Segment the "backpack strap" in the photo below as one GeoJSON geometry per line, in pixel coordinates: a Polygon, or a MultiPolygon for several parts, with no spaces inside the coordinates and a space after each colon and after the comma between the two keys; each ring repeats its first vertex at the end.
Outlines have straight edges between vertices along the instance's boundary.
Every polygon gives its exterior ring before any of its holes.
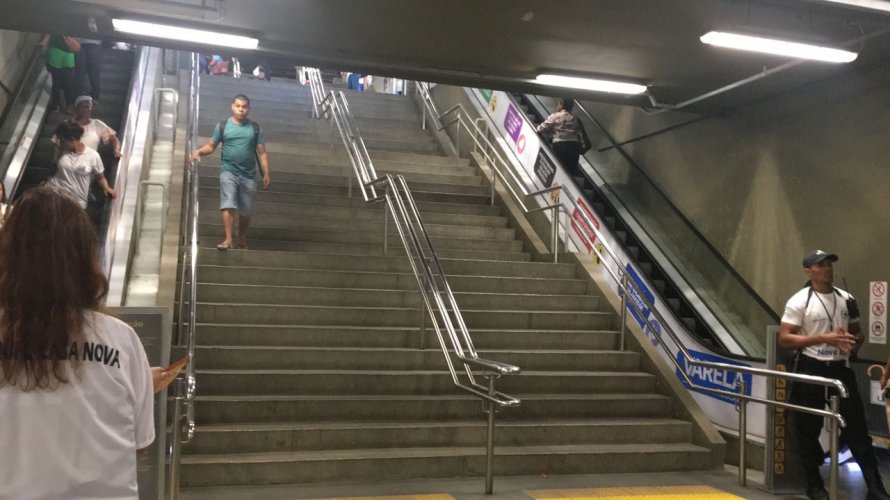
{"type": "MultiPolygon", "coordinates": [[[[224,133],[228,119],[228,118],[222,120],[218,125],[219,131],[219,135],[220,139],[219,142],[221,145],[224,141],[224,133]]],[[[220,154],[221,165],[223,161],[223,154],[224,148],[221,148],[220,154]]]]}

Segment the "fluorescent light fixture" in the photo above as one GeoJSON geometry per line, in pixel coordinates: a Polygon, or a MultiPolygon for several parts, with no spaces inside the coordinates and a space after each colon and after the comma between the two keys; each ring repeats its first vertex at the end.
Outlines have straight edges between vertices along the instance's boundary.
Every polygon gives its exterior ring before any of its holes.
{"type": "Polygon", "coordinates": [[[814,60],[833,63],[847,63],[857,59],[858,53],[843,50],[800,43],[751,36],[731,33],[712,31],[700,37],[702,43],[723,47],[769,54],[786,56],[794,58],[814,60]]]}
{"type": "Polygon", "coordinates": [[[564,76],[549,74],[542,74],[537,76],[535,82],[546,85],[552,86],[572,88],[603,92],[625,94],[639,94],[643,93],[647,90],[646,86],[637,84],[595,79],[564,76]]]}
{"type": "Polygon", "coordinates": [[[842,4],[865,9],[877,10],[886,12],[890,12],[890,2],[883,0],[824,0],[822,1],[833,3],[842,4]]]}
{"type": "Polygon", "coordinates": [[[188,28],[123,19],[112,19],[113,26],[116,31],[151,37],[171,39],[207,45],[212,45],[246,49],[257,49],[259,39],[242,36],[188,28]]]}

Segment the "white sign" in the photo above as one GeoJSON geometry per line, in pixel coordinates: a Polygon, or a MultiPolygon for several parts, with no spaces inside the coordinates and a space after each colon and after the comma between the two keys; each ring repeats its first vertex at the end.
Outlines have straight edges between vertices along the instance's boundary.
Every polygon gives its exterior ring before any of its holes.
{"type": "Polygon", "coordinates": [[[869,342],[873,344],[887,344],[887,281],[877,281],[875,282],[870,282],[869,291],[869,315],[868,330],[869,342]]]}

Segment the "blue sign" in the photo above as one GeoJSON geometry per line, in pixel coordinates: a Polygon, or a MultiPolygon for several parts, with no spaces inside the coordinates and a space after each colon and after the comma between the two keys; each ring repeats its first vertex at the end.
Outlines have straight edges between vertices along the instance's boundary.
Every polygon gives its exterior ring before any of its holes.
{"type": "Polygon", "coordinates": [[[633,284],[628,283],[629,290],[627,308],[630,313],[635,319],[640,327],[643,327],[646,319],[650,313],[649,304],[655,305],[655,299],[654,295],[632,266],[628,263],[626,266],[626,270],[633,283],[633,284]]]}
{"type": "Polygon", "coordinates": [[[644,330],[653,346],[658,347],[662,330],[661,324],[655,319],[653,318],[648,320],[644,330]]]}
{"type": "MultiPolygon", "coordinates": [[[[722,390],[730,392],[738,392],[738,376],[745,382],[745,394],[750,395],[752,390],[753,376],[749,373],[743,373],[710,367],[687,364],[682,352],[678,351],[676,357],[679,365],[693,383],[700,387],[722,390]]],[[[738,366],[748,367],[749,365],[707,353],[703,353],[695,351],[689,351],[694,360],[727,364],[738,366]]],[[[706,392],[700,393],[731,404],[736,404],[736,399],[728,396],[706,392]]],[[[692,389],[681,371],[677,369],[677,376],[687,389],[692,389]]]]}

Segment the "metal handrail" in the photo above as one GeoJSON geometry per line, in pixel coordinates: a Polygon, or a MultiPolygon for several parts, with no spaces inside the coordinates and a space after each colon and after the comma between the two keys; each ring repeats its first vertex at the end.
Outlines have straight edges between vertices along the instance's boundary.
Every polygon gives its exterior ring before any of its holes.
{"type": "MultiPolygon", "coordinates": [[[[686,364],[818,385],[833,388],[844,398],[849,396],[848,390],[840,380],[786,372],[698,360],[694,358],[663,316],[625,273],[616,274],[610,266],[603,266],[617,285],[622,300],[621,309],[623,313],[630,303],[640,314],[646,307],[655,316],[654,320],[646,315],[641,314],[651,331],[659,331],[654,326],[654,321],[660,321],[661,331],[665,331],[681,353],[686,364]],[[626,300],[631,293],[644,304],[626,300]]],[[[750,402],[776,406],[824,417],[830,419],[831,445],[831,498],[837,499],[838,427],[846,427],[845,419],[839,414],[838,395],[831,396],[830,411],[747,395],[742,377],[735,378],[740,384],[740,392],[733,392],[701,386],[691,379],[665,343],[658,343],[674,364],[692,390],[727,396],[738,400],[740,405],[740,460],[739,481],[743,486],[746,480],[744,462],[746,436],[745,415],[745,405],[750,402]]],[[[424,113],[428,112],[440,131],[452,123],[460,123],[479,147],[491,170],[503,180],[507,177],[498,170],[506,170],[526,197],[538,193],[529,191],[524,183],[514,174],[510,164],[498,155],[496,148],[475,122],[468,119],[469,115],[460,103],[439,114],[425,82],[417,82],[418,91],[424,104],[424,113]],[[456,116],[446,123],[441,120],[452,113],[456,116]]],[[[592,250],[601,261],[605,261],[607,255],[618,264],[618,269],[624,269],[624,265],[593,222],[579,206],[573,197],[567,196],[577,213],[594,233],[601,246],[592,245],[592,250]]],[[[626,318],[622,313],[621,329],[621,349],[625,350],[626,338],[626,318]]],[[[522,200],[514,189],[508,187],[507,191],[513,196],[516,203],[523,207],[522,200]]],[[[545,153],[553,163],[561,168],[561,163],[545,148],[545,153]]],[[[497,177],[492,176],[492,185],[497,177]]],[[[554,219],[554,226],[560,222],[554,219]]]]}
{"type": "MultiPolygon", "coordinates": [[[[346,149],[365,202],[385,202],[400,238],[407,252],[412,271],[417,281],[425,312],[421,317],[423,322],[427,315],[432,319],[432,325],[453,381],[456,387],[475,395],[485,401],[488,418],[486,493],[491,494],[493,487],[493,439],[495,406],[508,407],[520,404],[520,400],[495,390],[495,381],[499,376],[519,373],[519,367],[479,357],[463,319],[456,300],[404,176],[389,174],[378,176],[343,92],[332,91],[325,97],[320,72],[310,67],[307,71],[312,89],[314,117],[332,117],[346,149]],[[454,366],[452,355],[461,363],[469,382],[463,382],[454,366]],[[488,379],[487,386],[476,383],[473,368],[482,369],[482,376],[488,379]]],[[[385,208],[384,239],[384,255],[387,250],[388,219],[385,208]]],[[[421,343],[425,334],[425,324],[421,325],[421,343]]],[[[350,196],[352,182],[350,178],[350,196]]]]}
{"type": "Polygon", "coordinates": [[[15,198],[27,164],[33,149],[37,144],[40,129],[45,119],[50,98],[50,77],[43,64],[43,51],[35,50],[15,95],[10,98],[7,113],[3,118],[2,130],[10,135],[0,161],[0,181],[4,184],[7,202],[11,203],[15,198]],[[12,126],[11,114],[20,111],[12,130],[8,130],[7,126],[12,126]]]}
{"type": "Polygon", "coordinates": [[[173,432],[168,453],[171,471],[169,475],[168,490],[173,500],[179,499],[179,474],[181,445],[192,440],[196,432],[195,409],[196,388],[195,365],[196,331],[196,310],[198,242],[199,189],[198,162],[187,160],[198,141],[199,79],[198,53],[193,53],[191,60],[187,126],[185,145],[185,180],[182,199],[183,207],[180,226],[182,230],[181,249],[180,255],[182,264],[180,274],[177,328],[177,345],[185,344],[189,360],[185,367],[184,374],[177,379],[174,409],[173,432]],[[187,428],[183,439],[183,420],[187,428]]]}

